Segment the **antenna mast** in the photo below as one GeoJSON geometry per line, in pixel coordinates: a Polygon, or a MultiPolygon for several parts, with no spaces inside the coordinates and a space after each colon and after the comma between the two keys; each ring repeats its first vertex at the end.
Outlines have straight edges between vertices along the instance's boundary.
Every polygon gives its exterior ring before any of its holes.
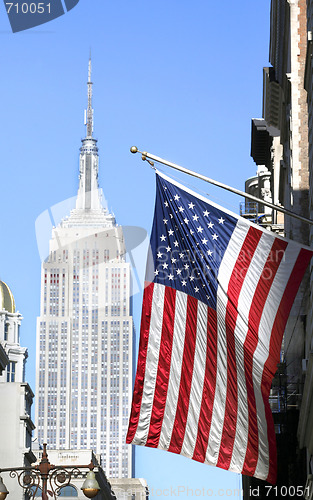
{"type": "Polygon", "coordinates": [[[88,100],[88,104],[87,109],[85,112],[85,125],[87,126],[86,137],[92,137],[93,129],[93,118],[92,97],[92,87],[93,83],[91,81],[91,56],[89,57],[88,74],[87,90],[88,100]]]}

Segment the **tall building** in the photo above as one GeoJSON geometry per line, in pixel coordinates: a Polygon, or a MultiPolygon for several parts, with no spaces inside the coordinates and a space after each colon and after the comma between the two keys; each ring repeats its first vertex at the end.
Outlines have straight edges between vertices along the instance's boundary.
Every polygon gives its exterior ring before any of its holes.
{"type": "Polygon", "coordinates": [[[131,307],[131,276],[129,263],[126,262],[124,241],[122,228],[116,224],[114,215],[102,206],[98,180],[98,170],[99,162],[97,141],[93,136],[93,122],[91,64],[89,59],[88,84],[88,105],[85,115],[86,134],[80,149],[79,184],[76,207],[53,231],[49,249],[49,255],[42,265],[40,317],[37,326],[36,405],[35,419],[39,443],[48,442],[48,449],[69,450],[92,450],[101,457],[101,465],[108,477],[132,477],[132,448],[125,443],[131,399],[133,363],[133,323],[131,307]]]}
{"type": "MultiPolygon", "coordinates": [[[[32,451],[32,433],[34,425],[31,419],[31,408],[34,395],[30,387],[25,380],[25,365],[27,357],[27,349],[20,346],[20,328],[22,316],[15,308],[15,303],[13,295],[8,285],[0,280],[0,399],[1,403],[0,422],[0,468],[17,467],[28,467],[37,459],[32,451]]],[[[19,485],[17,479],[4,472],[3,480],[10,494],[10,498],[21,500],[25,499],[23,490],[19,485]]]]}

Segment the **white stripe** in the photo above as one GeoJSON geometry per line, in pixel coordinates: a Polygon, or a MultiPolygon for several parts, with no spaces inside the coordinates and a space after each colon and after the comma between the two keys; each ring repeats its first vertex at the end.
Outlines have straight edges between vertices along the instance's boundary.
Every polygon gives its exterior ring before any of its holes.
{"type": "Polygon", "coordinates": [[[192,458],[197,438],[198,424],[201,407],[206,365],[207,341],[207,331],[208,327],[207,323],[208,307],[201,302],[198,302],[197,319],[197,326],[195,350],[194,363],[187,419],[183,445],[182,444],[181,454],[186,456],[192,458]]]}
{"type": "Polygon", "coordinates": [[[175,419],[180,385],[181,371],[185,337],[187,306],[187,294],[176,290],[175,311],[171,363],[167,396],[161,432],[158,447],[165,450],[169,448],[170,443],[175,419]]]}
{"type": "Polygon", "coordinates": [[[263,479],[267,478],[269,470],[269,456],[267,432],[267,424],[262,394],[261,393],[261,386],[264,364],[268,358],[270,341],[273,326],[279,306],[293,268],[301,248],[298,244],[289,243],[286,249],[284,258],[280,265],[275,277],[262,314],[259,330],[259,342],[254,355],[253,374],[254,389],[256,400],[256,404],[258,419],[259,445],[259,458],[255,472],[255,476],[263,479]]]}
{"type": "Polygon", "coordinates": [[[226,398],[227,376],[227,349],[225,321],[227,301],[227,296],[228,284],[233,270],[249,228],[244,221],[239,220],[234,230],[229,242],[219,269],[218,277],[217,302],[217,368],[215,393],[209,438],[205,462],[211,465],[216,465],[218,460],[224,420],[226,398]]]}
{"type": "Polygon", "coordinates": [[[138,426],[132,444],[145,445],[148,435],[152,410],[153,404],[159,357],[163,317],[165,286],[155,284],[154,286],[151,310],[151,318],[147,351],[146,365],[144,383],[138,426]]]}
{"type": "Polygon", "coordinates": [[[241,473],[244,463],[248,439],[248,410],[246,380],[244,366],[244,354],[243,347],[248,331],[248,316],[247,311],[250,311],[256,289],[273,244],[274,236],[270,235],[269,239],[265,233],[263,233],[249,265],[249,268],[245,277],[238,300],[238,315],[234,334],[235,337],[237,376],[237,387],[238,391],[237,400],[238,405],[237,412],[237,421],[234,445],[229,469],[235,472],[241,473]]]}

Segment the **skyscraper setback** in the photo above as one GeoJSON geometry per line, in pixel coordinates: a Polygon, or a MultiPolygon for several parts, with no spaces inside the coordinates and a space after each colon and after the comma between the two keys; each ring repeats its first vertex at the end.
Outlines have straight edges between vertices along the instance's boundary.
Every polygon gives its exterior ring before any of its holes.
{"type": "Polygon", "coordinates": [[[88,84],[88,105],[85,114],[86,136],[82,141],[80,152],[79,186],[75,209],[52,232],[48,257],[42,265],[40,314],[37,325],[36,408],[35,419],[39,443],[47,442],[50,449],[70,450],[91,449],[101,456],[102,467],[109,477],[132,477],[132,451],[130,446],[125,444],[131,398],[133,361],[133,320],[131,314],[131,279],[130,266],[126,261],[124,240],[122,228],[116,224],[114,215],[103,207],[98,182],[98,166],[99,162],[97,141],[93,136],[93,122],[91,64],[89,59],[88,84]]]}

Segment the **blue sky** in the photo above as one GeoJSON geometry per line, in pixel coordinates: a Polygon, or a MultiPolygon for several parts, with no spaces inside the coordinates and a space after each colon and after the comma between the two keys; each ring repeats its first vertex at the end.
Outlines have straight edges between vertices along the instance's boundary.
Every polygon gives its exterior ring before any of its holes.
{"type": "MultiPolygon", "coordinates": [[[[147,164],[142,162],[139,155],[131,155],[129,148],[133,145],[244,190],[244,180],[255,173],[256,167],[250,157],[250,136],[251,118],[262,115],[262,69],[268,62],[270,0],[253,0],[214,2],[210,0],[118,0],[80,0],[79,4],[67,14],[40,27],[15,34],[11,32],[4,5],[0,4],[0,28],[2,77],[0,81],[1,103],[1,173],[0,220],[2,240],[0,247],[0,278],[9,284],[14,294],[18,310],[23,314],[21,343],[29,349],[26,377],[35,390],[35,350],[36,318],[39,314],[40,290],[40,262],[35,231],[35,220],[46,210],[76,194],[78,185],[78,163],[80,140],[84,135],[83,111],[86,106],[87,67],[90,47],[92,51],[95,121],[94,135],[99,139],[100,167],[99,182],[119,224],[138,226],[150,231],[154,202],[154,176],[147,164]]],[[[181,498],[199,497],[221,496],[219,489],[223,488],[224,496],[239,498],[231,490],[239,487],[240,476],[157,450],[137,448],[137,476],[146,478],[155,497],[174,496],[181,498]]],[[[238,213],[240,198],[178,173],[172,173],[180,180],[209,194],[210,198],[238,213]]],[[[141,296],[135,296],[135,324],[139,332],[141,296]]]]}

